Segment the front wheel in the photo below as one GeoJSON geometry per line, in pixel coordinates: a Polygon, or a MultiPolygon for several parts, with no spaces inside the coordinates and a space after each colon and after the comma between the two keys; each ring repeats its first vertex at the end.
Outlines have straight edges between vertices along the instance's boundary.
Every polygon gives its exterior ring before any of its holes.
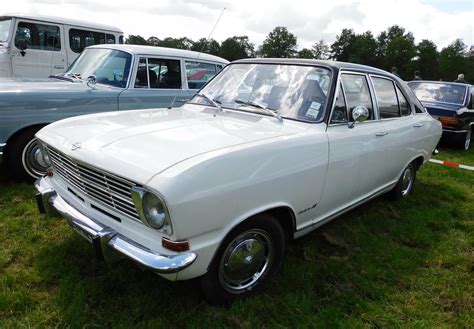
{"type": "Polygon", "coordinates": [[[8,148],[6,152],[6,163],[10,173],[17,179],[24,180],[29,180],[40,177],[46,173],[47,166],[43,157],[43,155],[34,134],[40,129],[30,128],[14,138],[8,145],[8,148]]]}
{"type": "Polygon", "coordinates": [[[459,146],[466,151],[469,150],[471,142],[472,133],[472,129],[468,129],[468,131],[464,134],[463,135],[460,141],[459,146]]]}
{"type": "Polygon", "coordinates": [[[258,215],[237,226],[226,238],[220,247],[206,274],[200,280],[202,291],[207,301],[212,304],[228,304],[239,298],[245,298],[253,295],[265,286],[273,275],[281,269],[285,250],[285,237],[281,225],[272,217],[268,215],[258,215]]]}
{"type": "Polygon", "coordinates": [[[412,191],[415,183],[417,166],[412,162],[405,168],[396,185],[389,193],[389,197],[394,200],[406,199],[412,191]]]}

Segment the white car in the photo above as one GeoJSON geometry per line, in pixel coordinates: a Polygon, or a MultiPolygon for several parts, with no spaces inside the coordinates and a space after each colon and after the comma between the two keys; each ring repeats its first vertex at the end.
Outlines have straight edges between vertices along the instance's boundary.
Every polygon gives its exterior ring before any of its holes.
{"type": "Polygon", "coordinates": [[[185,105],[179,109],[158,109],[89,115],[58,121],[40,130],[37,135],[51,167],[47,175],[36,182],[38,206],[42,212],[62,215],[76,231],[92,243],[98,254],[108,262],[128,258],[170,280],[184,280],[199,277],[206,300],[215,303],[225,303],[254,294],[282,267],[286,241],[300,237],[337,216],[383,193],[389,192],[396,199],[408,197],[413,188],[416,172],[430,157],[441,136],[441,125],[428,114],[405,83],[389,73],[369,67],[345,63],[304,60],[251,59],[232,62],[185,105]]]}

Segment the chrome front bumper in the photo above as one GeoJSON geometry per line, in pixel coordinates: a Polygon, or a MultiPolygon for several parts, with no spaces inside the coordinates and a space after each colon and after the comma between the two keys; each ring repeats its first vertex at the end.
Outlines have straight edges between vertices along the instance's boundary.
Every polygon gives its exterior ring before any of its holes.
{"type": "Polygon", "coordinates": [[[119,234],[114,230],[103,225],[86,216],[74,208],[58,195],[46,178],[40,178],[34,183],[37,190],[36,197],[39,211],[50,216],[61,216],[65,218],[73,229],[93,245],[98,257],[105,260],[107,263],[112,264],[121,259],[126,258],[133,260],[141,266],[160,274],[166,274],[179,272],[193,263],[197,256],[193,253],[182,253],[174,255],[164,255],[156,253],[141,245],[119,234]]]}

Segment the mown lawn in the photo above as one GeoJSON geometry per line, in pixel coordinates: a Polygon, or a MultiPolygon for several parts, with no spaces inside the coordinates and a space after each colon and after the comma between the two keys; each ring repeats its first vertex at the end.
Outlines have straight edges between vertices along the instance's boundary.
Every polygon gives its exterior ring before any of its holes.
{"type": "MultiPolygon", "coordinates": [[[[151,273],[142,271],[128,261],[118,264],[112,269],[95,259],[89,244],[71,230],[63,220],[49,219],[37,213],[32,185],[8,183],[4,177],[0,179],[0,328],[35,327],[120,327],[192,327],[241,327],[245,328],[268,327],[357,327],[474,328],[474,172],[427,163],[418,174],[418,180],[412,199],[393,203],[382,197],[352,211],[299,240],[290,243],[284,270],[264,293],[252,299],[236,303],[227,309],[208,306],[201,298],[194,282],[168,282],[151,273]]],[[[467,153],[443,148],[437,158],[474,166],[474,149],[467,153]]]]}

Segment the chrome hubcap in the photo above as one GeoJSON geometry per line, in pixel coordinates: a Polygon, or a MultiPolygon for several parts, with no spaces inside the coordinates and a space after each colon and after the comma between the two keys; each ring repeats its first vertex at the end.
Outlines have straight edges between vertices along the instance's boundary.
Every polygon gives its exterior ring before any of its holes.
{"type": "Polygon", "coordinates": [[[409,167],[405,169],[405,170],[402,177],[402,196],[406,196],[410,191],[412,186],[413,180],[413,172],[411,167],[409,167]]]}
{"type": "Polygon", "coordinates": [[[271,238],[268,233],[262,230],[254,229],[243,233],[237,236],[229,245],[225,251],[219,265],[219,280],[223,288],[227,291],[234,294],[238,294],[252,289],[263,276],[265,276],[270,267],[274,257],[274,251],[271,238]]]}
{"type": "Polygon", "coordinates": [[[471,130],[470,130],[466,133],[465,146],[465,150],[468,150],[470,146],[471,138],[471,130]]]}
{"type": "Polygon", "coordinates": [[[35,178],[44,175],[46,172],[47,166],[44,158],[43,153],[39,147],[36,139],[32,139],[24,148],[22,154],[22,160],[23,166],[27,173],[31,176],[35,178]]]}

